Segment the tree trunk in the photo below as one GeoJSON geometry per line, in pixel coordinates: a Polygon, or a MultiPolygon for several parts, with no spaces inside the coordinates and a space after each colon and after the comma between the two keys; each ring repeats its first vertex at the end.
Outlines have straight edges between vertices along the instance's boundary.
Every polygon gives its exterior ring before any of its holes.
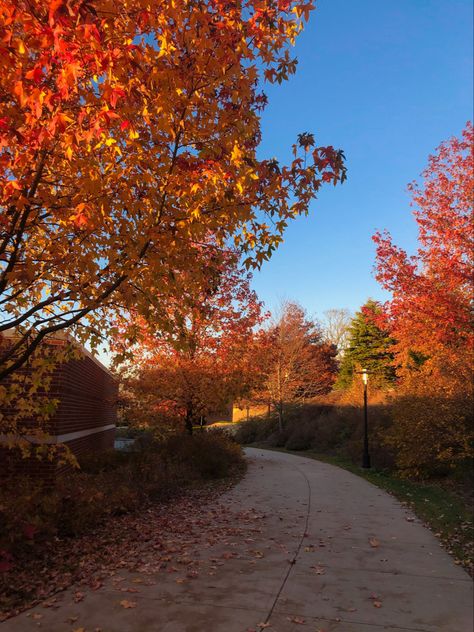
{"type": "Polygon", "coordinates": [[[278,402],[278,406],[277,408],[278,412],[278,416],[279,430],[281,433],[283,430],[283,403],[281,400],[278,402]]]}
{"type": "Polygon", "coordinates": [[[193,433],[193,415],[192,406],[188,406],[186,410],[185,425],[186,431],[191,437],[193,433]]]}

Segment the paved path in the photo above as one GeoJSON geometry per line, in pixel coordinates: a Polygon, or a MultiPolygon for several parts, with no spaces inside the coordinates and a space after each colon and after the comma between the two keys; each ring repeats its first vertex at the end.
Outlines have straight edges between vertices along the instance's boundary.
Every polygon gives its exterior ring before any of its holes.
{"type": "Polygon", "coordinates": [[[0,632],[27,632],[31,630],[105,632],[244,632],[250,630],[276,632],[403,632],[472,632],[472,584],[467,574],[454,564],[435,539],[411,514],[390,496],[355,475],[330,465],[283,453],[248,449],[249,470],[245,480],[219,500],[235,518],[234,536],[196,553],[212,564],[194,580],[181,584],[171,573],[148,577],[126,571],[111,579],[99,590],[87,593],[83,601],[74,603],[74,589],[65,594],[58,610],[37,608],[0,625],[0,632]],[[117,582],[140,589],[129,595],[118,591],[117,582]],[[125,608],[118,603],[125,598],[135,603],[135,607],[125,608]]]}

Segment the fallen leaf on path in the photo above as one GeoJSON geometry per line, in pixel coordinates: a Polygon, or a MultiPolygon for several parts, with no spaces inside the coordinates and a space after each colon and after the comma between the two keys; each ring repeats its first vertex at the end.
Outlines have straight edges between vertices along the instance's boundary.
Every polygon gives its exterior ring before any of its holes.
{"type": "Polygon", "coordinates": [[[103,583],[102,581],[96,578],[92,580],[89,585],[92,590],[95,591],[102,587],[103,583]]]}
{"type": "Polygon", "coordinates": [[[137,603],[132,601],[126,600],[122,600],[121,599],[120,604],[123,608],[128,609],[135,608],[137,605],[137,603]]]}
{"type": "Polygon", "coordinates": [[[377,538],[373,537],[374,538],[370,538],[369,541],[371,547],[376,548],[380,545],[380,543],[377,538]]]}
{"type": "Polygon", "coordinates": [[[81,627],[76,629],[72,632],[86,632],[85,628],[84,627],[81,627]]]}
{"type": "Polygon", "coordinates": [[[380,596],[374,593],[372,593],[369,598],[373,602],[373,606],[376,608],[380,608],[382,605],[382,603],[380,599],[380,596]]]}
{"type": "Polygon", "coordinates": [[[53,597],[44,602],[42,605],[43,608],[58,608],[59,606],[59,604],[57,604],[57,599],[53,597]]]}
{"type": "Polygon", "coordinates": [[[76,616],[70,616],[66,621],[66,622],[71,624],[75,623],[78,619],[80,617],[76,616]]]}
{"type": "Polygon", "coordinates": [[[310,567],[315,571],[315,572],[317,575],[321,575],[325,574],[325,570],[324,567],[317,565],[313,566],[310,567]]]}
{"type": "Polygon", "coordinates": [[[287,617],[287,620],[293,623],[304,625],[305,624],[306,624],[305,618],[304,620],[303,618],[296,616],[292,617],[287,617]]]}
{"type": "Polygon", "coordinates": [[[262,622],[257,624],[257,627],[262,629],[270,627],[272,625],[269,623],[262,622]]]}
{"type": "MultiPolygon", "coordinates": [[[[197,561],[199,553],[219,542],[224,545],[225,556],[219,552],[215,568],[200,568],[200,574],[206,576],[231,559],[239,556],[240,551],[230,547],[237,540],[257,547],[261,537],[265,516],[256,510],[238,511],[216,502],[216,497],[228,489],[229,483],[211,486],[187,492],[175,499],[171,507],[158,503],[146,509],[124,515],[111,522],[108,529],[95,533],[93,538],[90,533],[73,538],[58,538],[50,542],[39,542],[39,550],[32,560],[2,574],[0,589],[3,598],[4,585],[8,587],[7,602],[1,604],[0,621],[20,608],[30,607],[75,584],[79,586],[78,590],[73,589],[70,601],[77,603],[90,596],[89,589],[110,578],[111,585],[118,590],[121,583],[125,586],[132,584],[156,585],[150,578],[158,573],[169,576],[171,581],[183,574],[183,561],[197,561]],[[142,573],[148,577],[122,577],[121,573],[142,573]],[[155,546],[158,542],[160,550],[158,555],[155,546]]],[[[247,564],[253,567],[261,561],[250,555],[247,564]]],[[[68,629],[72,632],[75,622],[68,629]]],[[[4,560],[0,551],[0,563],[4,560]]]]}

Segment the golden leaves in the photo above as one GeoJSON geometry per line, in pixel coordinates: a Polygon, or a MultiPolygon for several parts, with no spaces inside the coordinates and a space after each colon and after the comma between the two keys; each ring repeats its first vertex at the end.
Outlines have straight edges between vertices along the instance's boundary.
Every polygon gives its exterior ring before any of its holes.
{"type": "MultiPolygon", "coordinates": [[[[182,0],[144,7],[142,0],[128,0],[118,15],[97,20],[92,12],[84,16],[84,3],[69,3],[66,12],[59,1],[50,3],[47,29],[35,18],[31,7],[47,11],[38,0],[19,6],[15,0],[5,0],[5,37],[14,44],[3,62],[0,87],[7,99],[0,126],[2,151],[1,174],[16,174],[4,178],[3,201],[13,202],[21,214],[33,198],[34,204],[27,217],[26,231],[20,235],[8,215],[0,216],[1,228],[11,232],[9,244],[20,240],[21,259],[29,265],[13,267],[7,291],[19,298],[6,305],[14,323],[32,309],[32,323],[45,317],[62,324],[72,306],[104,310],[100,317],[88,312],[87,328],[108,327],[107,316],[116,308],[148,309],[140,292],[158,286],[164,304],[199,287],[208,270],[200,266],[204,255],[195,246],[214,239],[219,245],[235,238],[249,265],[260,265],[281,240],[280,234],[293,212],[304,212],[321,183],[317,172],[328,170],[338,175],[330,154],[327,166],[313,164],[274,169],[257,159],[262,104],[254,89],[262,63],[272,78],[282,79],[292,71],[295,63],[283,52],[299,28],[300,16],[272,8],[272,16],[258,3],[251,0],[247,16],[230,7],[226,15],[217,16],[206,4],[192,6],[182,0]],[[39,307],[47,292],[51,302],[48,314],[39,307]],[[68,271],[68,261],[74,261],[74,275],[68,271]],[[123,284],[122,277],[127,279],[127,291],[118,290],[123,284]],[[268,214],[272,221],[257,220],[268,214]]],[[[157,316],[157,328],[172,328],[167,314],[157,316]]]]}
{"type": "Polygon", "coordinates": [[[235,143],[231,154],[231,162],[235,163],[237,166],[241,164],[242,163],[242,159],[243,153],[237,143],[235,143]]]}

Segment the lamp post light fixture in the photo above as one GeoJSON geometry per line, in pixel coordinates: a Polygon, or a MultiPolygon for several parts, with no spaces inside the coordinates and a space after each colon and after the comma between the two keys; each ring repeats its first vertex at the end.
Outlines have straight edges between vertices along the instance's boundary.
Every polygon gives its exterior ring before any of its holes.
{"type": "Polygon", "coordinates": [[[364,432],[363,453],[362,466],[365,470],[371,468],[370,456],[369,452],[368,439],[368,415],[367,396],[368,374],[367,369],[362,369],[362,379],[364,386],[364,432]]]}

